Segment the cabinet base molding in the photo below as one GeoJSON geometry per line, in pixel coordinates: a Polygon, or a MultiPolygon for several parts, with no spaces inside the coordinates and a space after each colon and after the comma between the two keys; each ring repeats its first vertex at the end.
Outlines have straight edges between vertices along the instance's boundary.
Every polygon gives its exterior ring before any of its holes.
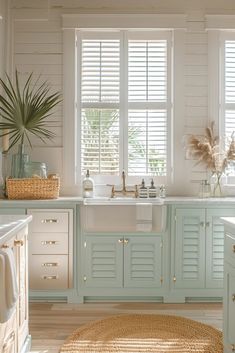
{"type": "Polygon", "coordinates": [[[137,297],[131,296],[133,297],[126,296],[116,297],[98,296],[100,297],[90,296],[85,296],[84,299],[84,303],[95,302],[137,302],[158,302],[163,303],[163,297],[142,297],[144,296],[137,297]]]}

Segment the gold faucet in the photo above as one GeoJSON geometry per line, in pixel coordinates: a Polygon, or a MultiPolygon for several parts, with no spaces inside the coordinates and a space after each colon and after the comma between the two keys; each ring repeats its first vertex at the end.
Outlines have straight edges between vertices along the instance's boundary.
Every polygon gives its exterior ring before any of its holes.
{"type": "Polygon", "coordinates": [[[134,197],[138,198],[138,188],[136,184],[135,186],[135,190],[133,190],[127,191],[126,184],[126,177],[124,169],[122,172],[122,190],[115,190],[115,185],[112,185],[111,196],[111,198],[113,198],[117,195],[115,194],[120,194],[124,197],[126,196],[130,196],[134,194],[134,197]]]}

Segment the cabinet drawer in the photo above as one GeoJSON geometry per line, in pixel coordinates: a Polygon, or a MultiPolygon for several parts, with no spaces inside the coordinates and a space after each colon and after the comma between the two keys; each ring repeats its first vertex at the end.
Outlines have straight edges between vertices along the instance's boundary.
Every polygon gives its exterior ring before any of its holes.
{"type": "Polygon", "coordinates": [[[68,227],[69,219],[68,221],[69,216],[68,213],[64,212],[45,212],[29,211],[28,213],[32,215],[33,217],[30,227],[31,232],[68,232],[68,227]]]}
{"type": "Polygon", "coordinates": [[[30,255],[29,260],[30,265],[29,280],[29,287],[34,290],[67,289],[68,287],[68,255],[30,255]]]}
{"type": "Polygon", "coordinates": [[[46,233],[31,233],[29,237],[29,253],[32,254],[68,254],[68,233],[50,233],[44,232],[46,233]]]}
{"type": "Polygon", "coordinates": [[[228,263],[235,267],[235,238],[230,234],[226,232],[225,237],[225,252],[224,257],[228,263]]]}

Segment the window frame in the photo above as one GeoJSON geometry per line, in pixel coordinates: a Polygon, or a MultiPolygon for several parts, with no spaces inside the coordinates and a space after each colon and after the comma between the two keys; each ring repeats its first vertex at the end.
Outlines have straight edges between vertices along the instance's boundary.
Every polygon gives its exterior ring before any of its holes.
{"type": "MultiPolygon", "coordinates": [[[[166,182],[168,186],[172,185],[176,177],[174,171],[173,166],[175,154],[174,150],[177,138],[184,124],[174,124],[174,115],[178,115],[182,116],[183,112],[182,106],[183,102],[182,97],[178,94],[179,88],[183,89],[182,81],[183,75],[182,58],[182,52],[183,48],[180,44],[184,36],[184,32],[187,27],[186,15],[137,14],[62,14],[63,44],[63,113],[64,117],[63,132],[62,161],[63,159],[63,174],[61,179],[63,187],[63,193],[67,195],[80,195],[81,189],[81,180],[82,176],[78,173],[77,157],[79,153],[75,131],[79,133],[77,125],[77,111],[80,109],[79,102],[77,102],[78,88],[76,85],[75,78],[77,74],[78,61],[77,52],[78,40],[77,42],[78,29],[82,30],[93,31],[98,28],[105,30],[135,29],[141,31],[170,31],[172,36],[171,42],[171,61],[170,66],[172,74],[171,81],[171,100],[169,109],[171,113],[168,122],[169,141],[168,148],[168,168],[169,172],[166,182]],[[172,55],[174,51],[178,52],[176,57],[172,55]],[[173,77],[173,68],[176,70],[173,77]],[[177,80],[177,90],[175,90],[177,80]]],[[[119,176],[116,180],[112,179],[112,183],[120,182],[119,176]]]]}
{"type": "MultiPolygon", "coordinates": [[[[171,173],[171,137],[172,93],[172,39],[172,33],[170,30],[166,31],[152,30],[153,31],[119,30],[113,30],[105,31],[99,30],[88,31],[77,29],[77,57],[79,58],[77,62],[78,67],[77,70],[77,83],[81,82],[81,44],[83,39],[120,39],[120,96],[119,103],[99,103],[84,104],[88,106],[104,108],[119,106],[120,117],[119,126],[120,135],[119,156],[119,176],[99,175],[94,175],[95,182],[102,183],[111,183],[120,181],[120,177],[122,170],[128,171],[128,110],[135,109],[148,109],[166,109],[166,114],[167,118],[166,125],[167,132],[166,167],[166,176],[153,176],[158,183],[165,183],[169,182],[169,176],[171,173]],[[166,40],[167,46],[167,93],[166,102],[162,103],[158,102],[142,102],[138,103],[128,102],[128,40],[166,40]]],[[[81,101],[81,85],[78,83],[77,100],[79,109],[77,111],[78,136],[81,136],[81,109],[84,105],[81,101]]],[[[77,146],[78,150],[77,161],[77,174],[82,176],[80,155],[81,157],[81,147],[77,146]]],[[[129,182],[134,183],[139,183],[141,178],[152,178],[148,175],[142,176],[129,176],[129,182]]]]}

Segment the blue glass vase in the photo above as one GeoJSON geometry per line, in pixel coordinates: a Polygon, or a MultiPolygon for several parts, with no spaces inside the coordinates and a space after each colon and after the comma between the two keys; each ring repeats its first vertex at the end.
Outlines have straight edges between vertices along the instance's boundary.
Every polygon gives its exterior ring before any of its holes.
{"type": "Polygon", "coordinates": [[[24,167],[25,163],[29,161],[29,155],[25,153],[24,152],[24,145],[20,144],[18,147],[18,153],[12,155],[11,174],[11,177],[14,178],[23,178],[24,176],[24,167]]]}

